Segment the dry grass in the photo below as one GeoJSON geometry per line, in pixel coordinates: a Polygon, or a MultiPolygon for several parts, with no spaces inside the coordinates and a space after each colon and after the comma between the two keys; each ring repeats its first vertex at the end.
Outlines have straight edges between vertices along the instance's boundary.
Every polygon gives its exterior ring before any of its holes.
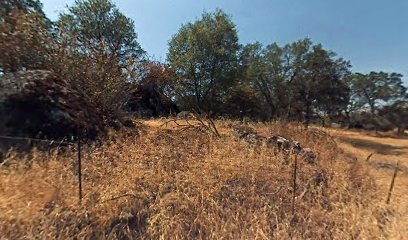
{"type": "Polygon", "coordinates": [[[251,124],[257,131],[266,135],[274,133],[299,141],[303,145],[312,149],[318,154],[318,164],[309,164],[299,159],[295,217],[291,213],[292,179],[292,167],[294,156],[289,156],[286,161],[283,154],[274,155],[274,149],[248,147],[245,143],[235,140],[230,134],[231,121],[221,121],[216,124],[222,136],[218,138],[209,136],[206,132],[190,131],[179,133],[172,126],[160,127],[164,120],[143,121],[144,129],[139,137],[131,134],[119,134],[99,147],[85,147],[83,164],[84,198],[81,205],[78,204],[75,172],[73,164],[76,152],[68,150],[63,153],[48,154],[35,151],[30,155],[30,165],[20,156],[11,154],[6,165],[0,168],[0,239],[34,238],[127,239],[282,239],[354,239],[358,238],[375,239],[393,237],[389,223],[396,215],[396,209],[383,204],[373,180],[368,173],[364,162],[353,160],[328,137],[316,131],[304,131],[300,126],[277,123],[269,124],[251,124]]]}
{"type": "Polygon", "coordinates": [[[380,201],[385,202],[395,166],[399,160],[402,169],[398,173],[391,199],[390,206],[387,206],[388,211],[395,213],[389,220],[385,229],[386,235],[391,239],[407,239],[408,235],[408,171],[408,138],[401,138],[391,135],[377,135],[363,132],[336,130],[331,130],[331,133],[338,138],[340,147],[346,151],[351,153],[368,166],[369,174],[373,176],[378,187],[380,201]],[[367,156],[373,154],[368,163],[366,162],[367,156]]]}

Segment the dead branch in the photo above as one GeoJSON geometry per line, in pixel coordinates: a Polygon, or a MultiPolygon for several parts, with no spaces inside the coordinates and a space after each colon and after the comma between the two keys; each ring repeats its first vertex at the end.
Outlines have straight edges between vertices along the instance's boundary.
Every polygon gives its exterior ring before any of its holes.
{"type": "Polygon", "coordinates": [[[308,131],[317,135],[317,134],[321,134],[320,135],[325,137],[333,144],[338,148],[337,142],[334,140],[333,136],[332,136],[326,132],[322,130],[315,128],[309,128],[308,131]]]}
{"type": "Polygon", "coordinates": [[[220,137],[220,135],[214,123],[209,116],[206,120],[201,118],[196,114],[191,114],[192,119],[183,119],[183,122],[180,121],[180,119],[172,119],[167,121],[161,125],[161,127],[165,126],[167,127],[169,123],[173,123],[177,126],[179,134],[180,133],[181,133],[188,130],[199,130],[204,129],[210,133],[218,137],[220,137]]]}
{"type": "Polygon", "coordinates": [[[128,197],[139,198],[139,197],[131,193],[127,193],[117,196],[111,198],[103,201],[100,203],[105,203],[109,201],[113,201],[124,197],[128,197]]]}

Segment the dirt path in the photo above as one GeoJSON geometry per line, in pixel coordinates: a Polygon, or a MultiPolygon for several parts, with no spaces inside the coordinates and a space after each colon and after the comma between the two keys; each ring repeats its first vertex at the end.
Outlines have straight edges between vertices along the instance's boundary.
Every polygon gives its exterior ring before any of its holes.
{"type": "Polygon", "coordinates": [[[395,181],[395,184],[390,203],[395,210],[395,214],[387,228],[389,239],[408,239],[408,139],[404,139],[391,137],[383,137],[373,136],[366,133],[340,130],[328,130],[336,139],[340,146],[347,152],[351,153],[359,159],[367,164],[370,172],[375,179],[381,193],[384,193],[382,197],[385,202],[396,163],[400,162],[401,168],[395,181]],[[365,161],[370,154],[373,154],[369,161],[365,161]]]}

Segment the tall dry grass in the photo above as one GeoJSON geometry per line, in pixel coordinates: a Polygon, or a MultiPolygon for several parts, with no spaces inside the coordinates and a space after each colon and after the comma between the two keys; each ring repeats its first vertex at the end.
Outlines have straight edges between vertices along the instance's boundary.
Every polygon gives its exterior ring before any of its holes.
{"type": "Polygon", "coordinates": [[[299,141],[303,146],[313,149],[318,155],[317,164],[310,164],[298,158],[297,188],[294,217],[291,211],[292,189],[293,155],[288,157],[265,147],[250,147],[230,135],[230,127],[233,122],[227,121],[216,122],[221,138],[211,137],[208,133],[192,130],[180,133],[174,126],[160,127],[161,121],[147,121],[139,134],[117,134],[100,146],[85,146],[83,156],[83,175],[84,197],[82,204],[78,204],[77,179],[74,163],[76,151],[68,150],[49,154],[34,150],[29,158],[10,152],[7,163],[0,168],[0,239],[30,239],[34,238],[59,239],[280,239],[349,239],[364,238],[377,239],[385,237],[383,229],[387,218],[393,214],[387,207],[376,204],[376,187],[362,164],[345,155],[329,137],[313,130],[305,131],[299,126],[276,122],[271,124],[250,124],[260,133],[265,135],[276,134],[299,141]]]}

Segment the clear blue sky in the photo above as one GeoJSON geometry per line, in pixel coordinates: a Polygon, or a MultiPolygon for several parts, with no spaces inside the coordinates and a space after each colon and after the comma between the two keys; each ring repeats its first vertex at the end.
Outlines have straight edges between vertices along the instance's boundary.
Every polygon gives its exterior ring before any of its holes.
{"type": "MultiPolygon", "coordinates": [[[[196,20],[204,11],[212,11],[219,7],[232,16],[232,20],[236,24],[240,40],[243,44],[258,41],[264,44],[276,42],[280,44],[288,43],[308,36],[316,43],[322,43],[325,48],[335,51],[340,56],[351,61],[354,71],[364,72],[385,70],[398,72],[404,74],[404,80],[408,85],[408,0],[262,0],[114,0],[116,4],[124,14],[134,20],[139,42],[149,55],[161,60],[166,60],[167,44],[172,35],[176,33],[182,24],[196,20]]],[[[74,0],[63,1],[53,0],[42,0],[45,12],[54,21],[66,5],[72,4],[74,0]]]]}

